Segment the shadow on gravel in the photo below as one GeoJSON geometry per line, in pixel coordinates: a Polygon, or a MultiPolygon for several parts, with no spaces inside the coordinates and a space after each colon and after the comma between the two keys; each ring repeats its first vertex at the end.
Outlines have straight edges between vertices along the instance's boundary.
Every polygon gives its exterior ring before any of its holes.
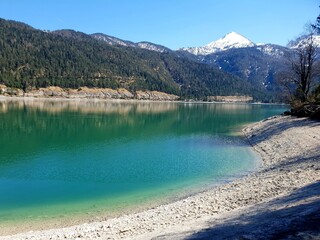
{"type": "Polygon", "coordinates": [[[192,235],[185,237],[184,239],[237,239],[241,240],[250,239],[320,239],[320,181],[297,190],[290,195],[273,201],[259,207],[259,211],[250,212],[249,214],[240,216],[236,218],[230,219],[220,224],[208,223],[214,225],[212,228],[205,229],[192,235]],[[303,204],[298,201],[304,200],[303,204]],[[279,209],[273,210],[275,206],[279,209]]]}
{"type": "MultiPolygon", "coordinates": [[[[275,123],[273,122],[267,123],[266,127],[259,134],[259,136],[254,135],[248,138],[251,144],[257,144],[269,139],[269,137],[280,134],[285,131],[291,128],[304,126],[306,125],[310,127],[310,128],[320,126],[320,121],[307,119],[305,118],[298,118],[294,120],[296,121],[290,122],[285,122],[275,123]]],[[[264,120],[267,121],[269,120],[264,120]]]]}
{"type": "Polygon", "coordinates": [[[262,172],[269,172],[270,170],[274,170],[285,171],[286,169],[290,169],[291,166],[296,166],[296,168],[300,167],[304,169],[310,168],[320,172],[319,161],[320,163],[320,150],[318,147],[311,149],[307,153],[311,155],[309,156],[303,156],[303,154],[299,156],[291,157],[293,158],[288,158],[286,162],[281,162],[273,165],[261,171],[262,172]]]}
{"type": "MultiPolygon", "coordinates": [[[[320,149],[316,149],[318,148],[309,151],[315,153],[310,155],[312,155],[310,158],[309,156],[303,157],[295,157],[291,159],[284,163],[280,163],[276,165],[275,165],[271,168],[278,169],[284,169],[288,168],[292,165],[307,164],[312,168],[315,167],[315,164],[320,161],[320,149]]],[[[316,171],[320,171],[320,168],[315,168],[316,171]]],[[[268,169],[265,170],[268,171],[268,169]]]]}

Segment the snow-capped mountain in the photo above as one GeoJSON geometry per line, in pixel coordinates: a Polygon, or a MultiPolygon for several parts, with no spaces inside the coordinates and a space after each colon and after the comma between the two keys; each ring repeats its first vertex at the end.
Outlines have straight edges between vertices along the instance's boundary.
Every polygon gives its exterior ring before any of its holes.
{"type": "Polygon", "coordinates": [[[255,47],[259,50],[266,55],[268,55],[275,58],[280,58],[284,57],[288,50],[284,47],[278,45],[272,44],[260,44],[255,47]]]}
{"type": "Polygon", "coordinates": [[[308,35],[304,35],[300,37],[293,41],[290,41],[287,46],[288,48],[295,49],[302,47],[306,45],[312,41],[315,47],[320,48],[320,35],[312,35],[312,37],[311,37],[308,35]]]}
{"type": "Polygon", "coordinates": [[[280,90],[277,80],[277,74],[286,68],[286,60],[292,50],[288,48],[273,44],[264,44],[262,43],[256,44],[239,34],[232,32],[220,39],[212,42],[202,47],[194,48],[187,48],[179,49],[177,52],[180,56],[188,58],[192,60],[214,66],[221,70],[244,79],[262,91],[266,91],[272,94],[280,90]]]}
{"type": "Polygon", "coordinates": [[[157,44],[156,44],[148,42],[140,42],[136,43],[129,41],[124,40],[114,37],[110,36],[100,33],[95,33],[97,34],[92,34],[91,36],[96,39],[104,42],[110,45],[117,46],[133,47],[138,48],[146,49],[151,51],[162,52],[160,53],[169,52],[173,51],[168,48],[157,44]]]}
{"type": "MultiPolygon", "coordinates": [[[[187,58],[193,62],[202,63],[213,66],[217,69],[230,74],[246,81],[260,91],[270,93],[271,95],[279,89],[276,79],[279,72],[286,68],[286,59],[294,49],[292,49],[273,44],[256,44],[241,35],[234,32],[228,34],[222,38],[212,42],[202,47],[194,48],[184,48],[175,52],[163,46],[148,42],[139,42],[137,43],[120,39],[118,38],[103,34],[84,35],[80,33],[72,31],[58,31],[59,35],[80,39],[88,37],[94,38],[107,44],[120,47],[141,49],[145,49],[162,53],[171,53],[179,58],[187,58]]],[[[319,41],[320,44],[320,36],[319,41]]]]}
{"type": "Polygon", "coordinates": [[[251,41],[243,36],[235,32],[231,32],[223,37],[204,46],[199,47],[183,48],[179,49],[179,51],[186,51],[195,55],[207,55],[227,50],[234,48],[239,48],[252,47],[256,45],[251,41]]]}
{"type": "Polygon", "coordinates": [[[134,43],[130,41],[123,40],[115,37],[106,35],[101,33],[94,33],[96,34],[91,34],[92,37],[96,39],[104,42],[110,45],[117,45],[129,47],[136,47],[135,43],[134,43]]]}

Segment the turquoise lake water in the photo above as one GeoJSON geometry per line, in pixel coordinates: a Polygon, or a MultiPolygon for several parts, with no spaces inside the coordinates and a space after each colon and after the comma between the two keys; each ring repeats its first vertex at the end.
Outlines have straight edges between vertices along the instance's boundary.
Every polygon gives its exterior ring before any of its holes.
{"type": "Polygon", "coordinates": [[[26,101],[0,101],[0,222],[34,219],[46,219],[85,214],[93,216],[115,214],[152,202],[172,199],[196,192],[252,170],[257,166],[258,158],[241,136],[236,133],[242,125],[281,113],[287,108],[279,105],[270,105],[191,103],[112,102],[76,101],[30,100],[26,101]]]}

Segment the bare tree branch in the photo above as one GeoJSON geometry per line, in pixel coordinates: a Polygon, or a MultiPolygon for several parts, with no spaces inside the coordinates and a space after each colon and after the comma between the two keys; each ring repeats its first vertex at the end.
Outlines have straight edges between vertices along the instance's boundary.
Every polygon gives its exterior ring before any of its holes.
{"type": "Polygon", "coordinates": [[[287,88],[294,88],[294,94],[290,97],[294,97],[302,102],[308,101],[309,95],[312,88],[312,85],[316,76],[319,75],[319,71],[315,71],[316,67],[315,67],[317,55],[314,40],[313,31],[304,40],[300,41],[298,45],[295,50],[293,57],[289,59],[290,64],[292,69],[282,77],[284,77],[283,81],[283,85],[287,88]]]}

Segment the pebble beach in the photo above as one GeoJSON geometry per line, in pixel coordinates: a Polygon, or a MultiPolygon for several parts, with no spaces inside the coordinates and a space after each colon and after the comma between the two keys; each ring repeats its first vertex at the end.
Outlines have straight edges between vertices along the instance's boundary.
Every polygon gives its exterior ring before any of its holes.
{"type": "Polygon", "coordinates": [[[91,222],[69,227],[36,231],[31,231],[8,236],[0,236],[1,240],[31,239],[35,240],[46,239],[272,239],[316,239],[320,238],[320,230],[317,223],[320,219],[320,122],[301,118],[295,118],[288,116],[277,116],[246,126],[242,131],[254,150],[261,156],[263,163],[261,167],[254,172],[233,181],[175,202],[163,205],[137,213],[125,215],[103,221],[91,222]]]}

